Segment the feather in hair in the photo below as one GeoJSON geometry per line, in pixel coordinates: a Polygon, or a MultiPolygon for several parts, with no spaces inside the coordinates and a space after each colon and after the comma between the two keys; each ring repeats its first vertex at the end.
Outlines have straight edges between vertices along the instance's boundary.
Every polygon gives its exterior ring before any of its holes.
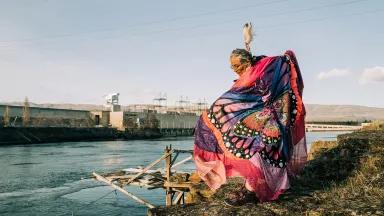
{"type": "Polygon", "coordinates": [[[247,51],[250,51],[250,43],[251,43],[253,39],[253,35],[252,24],[250,23],[246,23],[243,28],[243,33],[245,45],[247,51]]]}

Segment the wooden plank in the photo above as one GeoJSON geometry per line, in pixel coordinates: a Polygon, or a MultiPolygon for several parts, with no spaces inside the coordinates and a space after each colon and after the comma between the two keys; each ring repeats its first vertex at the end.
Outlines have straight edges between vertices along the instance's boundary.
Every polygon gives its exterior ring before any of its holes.
{"type": "Polygon", "coordinates": [[[191,183],[176,183],[167,181],[165,182],[164,183],[164,187],[184,188],[190,188],[194,185],[191,183]]]}
{"type": "Polygon", "coordinates": [[[174,191],[181,192],[185,192],[182,190],[178,190],[180,189],[173,188],[174,191]]]}
{"type": "Polygon", "coordinates": [[[172,167],[175,162],[179,154],[179,152],[176,152],[175,156],[173,156],[173,158],[171,162],[171,165],[172,167]]]}
{"type": "MultiPolygon", "coordinates": [[[[123,169],[123,171],[130,173],[139,173],[143,171],[143,168],[125,168],[127,169],[123,169]]],[[[159,172],[159,170],[147,170],[146,173],[152,173],[159,172]]]]}
{"type": "Polygon", "coordinates": [[[186,150],[174,149],[174,152],[184,153],[188,153],[193,154],[193,150],[186,150]]]}
{"type": "Polygon", "coordinates": [[[183,192],[178,192],[178,194],[175,199],[173,203],[175,205],[179,204],[181,200],[181,199],[183,196],[183,192]]]}
{"type": "MultiPolygon", "coordinates": [[[[105,178],[111,181],[116,180],[123,180],[127,179],[127,181],[134,177],[135,175],[136,174],[132,174],[128,175],[117,175],[105,176],[105,178]]],[[[150,173],[142,173],[146,175],[142,178],[158,178],[159,180],[163,180],[163,177],[161,173],[159,172],[154,172],[150,173]]],[[[135,180],[142,179],[140,178],[136,178],[135,180]]]]}
{"type": "Polygon", "coordinates": [[[130,175],[125,175],[117,176],[119,175],[106,176],[105,178],[109,180],[110,181],[112,181],[118,179],[122,179],[131,178],[135,175],[132,174],[130,175]]]}
{"type": "Polygon", "coordinates": [[[93,175],[97,178],[96,179],[109,185],[119,191],[131,198],[140,203],[145,205],[149,208],[153,208],[156,207],[147,201],[138,197],[122,188],[118,186],[107,180],[107,179],[100,175],[94,172],[93,171],[93,175]]]}
{"type": "MultiPolygon", "coordinates": [[[[167,147],[166,148],[164,154],[168,156],[165,158],[165,166],[166,180],[169,181],[170,181],[171,173],[171,160],[172,160],[170,152],[172,152],[172,150],[167,147]]],[[[168,206],[172,205],[172,191],[170,187],[166,187],[166,206],[168,206]]]]}
{"type": "Polygon", "coordinates": [[[133,182],[131,183],[130,184],[130,185],[135,186],[142,187],[146,187],[148,189],[163,188],[163,184],[161,182],[157,183],[149,183],[137,182],[133,182]]]}
{"type": "Polygon", "coordinates": [[[188,157],[173,165],[172,168],[174,168],[192,159],[192,156],[190,156],[188,157]]]}
{"type": "Polygon", "coordinates": [[[131,183],[133,181],[137,178],[141,176],[143,174],[148,170],[157,164],[162,160],[172,154],[173,151],[171,149],[170,151],[163,155],[163,156],[156,160],[146,167],[140,172],[132,178],[127,182],[125,183],[127,184],[131,183]]]}

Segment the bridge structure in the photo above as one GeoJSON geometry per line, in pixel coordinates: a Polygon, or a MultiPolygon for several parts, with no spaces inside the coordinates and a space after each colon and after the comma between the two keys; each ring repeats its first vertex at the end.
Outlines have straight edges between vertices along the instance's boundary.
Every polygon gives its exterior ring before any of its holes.
{"type": "Polygon", "coordinates": [[[307,132],[312,131],[353,131],[358,130],[362,128],[362,126],[341,125],[320,124],[306,124],[305,127],[307,132]]]}

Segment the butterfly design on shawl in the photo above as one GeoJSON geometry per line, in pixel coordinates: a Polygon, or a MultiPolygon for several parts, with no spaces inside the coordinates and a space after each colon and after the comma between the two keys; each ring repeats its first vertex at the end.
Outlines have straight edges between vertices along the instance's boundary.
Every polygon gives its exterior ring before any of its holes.
{"type": "MultiPolygon", "coordinates": [[[[234,91],[232,88],[213,103],[208,112],[208,117],[212,124],[221,132],[222,136],[223,142],[227,150],[238,158],[249,159],[257,153],[267,162],[276,167],[285,167],[289,153],[289,144],[287,128],[295,120],[295,95],[289,88],[289,83],[285,83],[279,91],[279,96],[272,98],[274,88],[272,82],[273,78],[267,76],[266,79],[257,79],[254,86],[234,91]]],[[[280,67],[282,76],[289,76],[289,69],[280,67]]]]}

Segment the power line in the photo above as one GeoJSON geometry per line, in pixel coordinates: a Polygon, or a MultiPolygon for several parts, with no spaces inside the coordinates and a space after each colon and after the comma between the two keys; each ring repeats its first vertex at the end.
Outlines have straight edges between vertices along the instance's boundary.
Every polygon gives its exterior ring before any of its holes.
{"type": "MultiPolygon", "coordinates": [[[[325,17],[309,19],[302,20],[295,22],[290,22],[281,24],[264,26],[254,28],[257,30],[262,29],[269,29],[290,25],[300,24],[304,23],[321,21],[339,17],[352,16],[358,15],[371,14],[380,12],[384,11],[384,9],[375,9],[377,10],[372,10],[361,12],[353,13],[342,15],[333,16],[329,17],[325,17]]],[[[173,31],[178,31],[188,29],[196,29],[201,28],[210,27],[214,25],[218,25],[227,24],[231,23],[238,22],[238,20],[231,20],[229,21],[211,24],[201,25],[197,25],[188,27],[172,28],[171,28],[160,30],[151,31],[139,34],[133,35],[134,36],[144,36],[149,34],[153,34],[166,32],[173,31]]]]}
{"type": "Polygon", "coordinates": [[[136,25],[134,26],[139,25],[158,24],[159,23],[171,22],[188,19],[199,17],[212,15],[221,13],[234,12],[242,10],[256,7],[265,6],[277,3],[283,2],[287,2],[289,0],[274,0],[276,1],[261,2],[263,3],[249,5],[235,8],[222,10],[207,12],[202,13],[194,15],[177,17],[171,18],[167,20],[159,21],[153,21],[145,23],[138,24],[134,24],[136,25]]]}
{"type": "Polygon", "coordinates": [[[303,10],[303,9],[294,10],[286,12],[281,13],[269,14],[269,16],[277,16],[291,14],[299,12],[306,12],[321,9],[333,7],[339,6],[343,6],[348,5],[365,1],[369,1],[367,0],[351,0],[353,1],[341,2],[340,2],[329,4],[317,6],[307,8],[303,10]]]}
{"type": "MultiPolygon", "coordinates": [[[[136,34],[131,34],[131,36],[145,36],[150,34],[154,34],[166,32],[175,31],[196,29],[203,28],[220,25],[239,22],[239,20],[243,20],[243,17],[238,19],[233,19],[222,22],[216,23],[209,23],[202,25],[201,24],[192,26],[185,26],[177,28],[169,28],[151,31],[143,32],[136,34]]],[[[340,2],[318,6],[311,7],[303,9],[294,10],[281,13],[273,13],[264,15],[268,17],[285,15],[295,13],[299,13],[311,11],[321,9],[332,7],[343,6],[365,1],[369,0],[351,0],[353,1],[340,2]]],[[[303,23],[320,21],[336,17],[321,17],[323,18],[306,19],[301,21],[282,24],[263,26],[254,29],[266,29],[277,28],[282,26],[299,24],[303,23]]],[[[346,16],[361,15],[368,13],[376,13],[382,11],[382,8],[377,10],[367,11],[360,13],[355,13],[349,14],[346,16]]],[[[27,41],[31,41],[49,39],[54,37],[45,37],[47,38],[33,39],[27,41]]],[[[0,43],[6,43],[23,42],[24,40],[20,41],[9,41],[11,42],[4,41],[0,43]]],[[[152,22],[147,22],[153,24],[155,23],[166,22],[166,21],[156,21],[152,22]]],[[[60,36],[53,38],[57,38],[71,36],[76,36],[75,33],[74,35],[60,36]]],[[[201,16],[209,15],[207,13],[202,13],[201,16]]],[[[186,16],[185,19],[193,17],[194,16],[186,16]]],[[[240,10],[240,8],[231,10],[231,11],[240,10]]],[[[174,20],[177,18],[173,18],[169,20],[174,20]]],[[[282,0],[278,1],[273,1],[276,3],[282,0]]],[[[135,25],[143,25],[142,23],[135,25]]],[[[246,7],[241,7],[243,10],[246,7]]],[[[217,11],[212,13],[219,13],[217,11]]],[[[224,11],[229,11],[228,9],[224,11]]],[[[107,37],[107,39],[112,37],[107,37]]]]}
{"type": "MultiPolygon", "coordinates": [[[[281,27],[285,27],[287,26],[301,24],[313,22],[317,22],[332,19],[339,17],[344,17],[360,15],[371,14],[378,13],[384,11],[384,9],[379,9],[375,10],[372,10],[361,12],[347,14],[340,16],[340,15],[328,17],[315,18],[311,19],[307,19],[294,22],[290,22],[279,24],[274,25],[262,26],[254,29],[258,30],[263,29],[269,30],[267,29],[277,29],[281,27]]],[[[141,36],[144,36],[159,33],[173,31],[178,31],[188,29],[195,29],[213,26],[210,24],[206,24],[208,25],[198,25],[186,28],[185,27],[181,28],[176,28],[163,30],[147,32],[141,34],[141,36]]],[[[204,36],[199,35],[197,36],[190,36],[194,38],[199,38],[209,36],[213,36],[216,34],[208,34],[204,36]]],[[[216,23],[219,24],[227,24],[232,22],[234,21],[227,21],[229,22],[221,23],[216,23]]],[[[140,36],[140,34],[136,34],[138,35],[133,35],[136,36],[140,36]]],[[[182,38],[187,38],[187,36],[186,36],[182,38]]]]}
{"type": "Polygon", "coordinates": [[[340,15],[328,17],[315,18],[303,20],[295,22],[290,22],[281,24],[264,26],[259,27],[258,29],[272,29],[284,26],[294,25],[299,24],[312,22],[316,22],[330,19],[338,17],[345,17],[358,15],[371,14],[378,13],[384,11],[384,9],[374,9],[376,10],[372,10],[361,12],[351,13],[343,15],[340,16],[340,15]]]}
{"type": "MultiPolygon", "coordinates": [[[[157,21],[152,21],[132,24],[130,25],[125,26],[129,28],[133,27],[144,26],[145,26],[162,23],[166,23],[189,19],[199,17],[207,16],[221,13],[234,12],[246,9],[257,7],[265,6],[281,2],[285,2],[288,0],[274,0],[276,1],[261,2],[263,3],[249,5],[235,8],[231,9],[220,10],[208,12],[206,12],[194,15],[174,17],[173,18],[157,21]]],[[[27,38],[18,40],[0,41],[0,43],[5,43],[24,42],[35,41],[49,39],[53,39],[71,37],[87,34],[106,32],[121,31],[121,30],[116,29],[112,29],[108,28],[110,29],[101,29],[93,31],[84,32],[78,33],[73,33],[53,35],[45,37],[35,38],[27,38]]]]}
{"type": "Polygon", "coordinates": [[[371,10],[367,11],[352,13],[341,15],[334,16],[328,17],[324,17],[308,19],[298,21],[294,22],[289,22],[280,24],[264,26],[261,26],[256,29],[261,30],[259,29],[263,30],[264,29],[269,30],[278,29],[281,27],[285,27],[293,25],[309,23],[314,22],[318,22],[332,19],[342,17],[358,16],[362,15],[379,13],[384,11],[384,9],[374,9],[376,10],[371,10]]]}

